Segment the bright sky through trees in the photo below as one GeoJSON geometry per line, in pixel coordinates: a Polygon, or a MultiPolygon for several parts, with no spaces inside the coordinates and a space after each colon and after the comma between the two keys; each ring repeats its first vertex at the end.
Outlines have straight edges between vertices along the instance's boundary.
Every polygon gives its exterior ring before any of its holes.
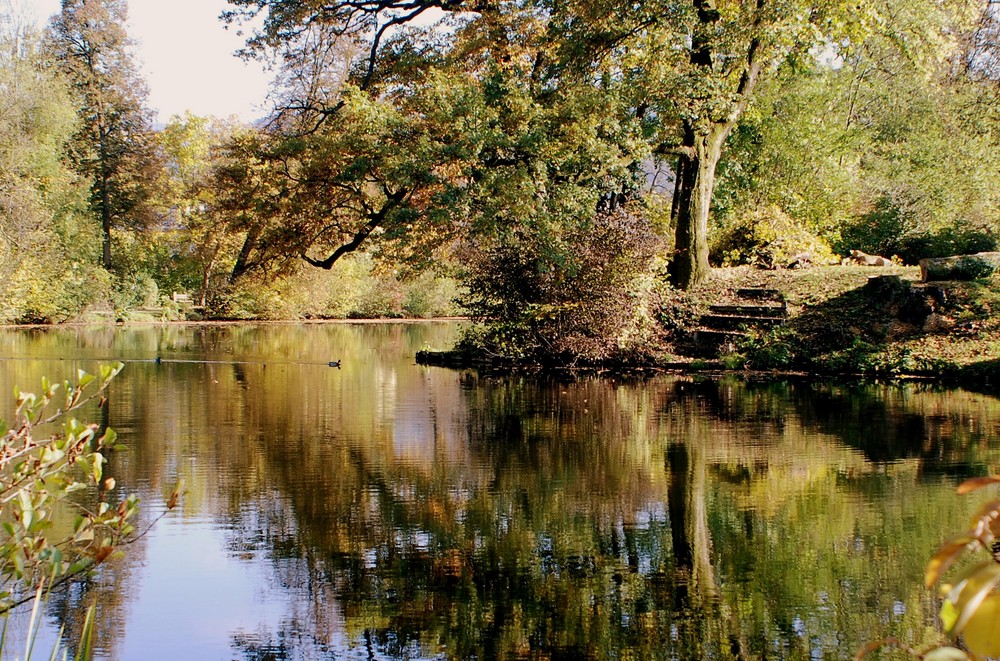
{"type": "MultiPolygon", "coordinates": [[[[150,89],[149,106],[158,112],[158,122],[164,123],[173,115],[189,110],[196,114],[223,117],[234,115],[245,121],[251,121],[265,114],[263,109],[270,76],[258,63],[244,63],[232,54],[243,44],[243,38],[232,28],[226,30],[217,17],[226,6],[225,0],[129,0],[129,36],[137,42],[137,59],[150,89]]],[[[20,0],[31,17],[42,23],[59,10],[60,0],[20,0]]]]}

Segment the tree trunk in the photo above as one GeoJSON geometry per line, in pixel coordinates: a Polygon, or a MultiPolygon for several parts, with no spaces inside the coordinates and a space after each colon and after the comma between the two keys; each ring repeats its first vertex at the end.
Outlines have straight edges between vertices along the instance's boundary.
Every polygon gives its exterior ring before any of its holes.
{"type": "Polygon", "coordinates": [[[202,278],[200,291],[199,304],[203,307],[206,305],[207,295],[215,266],[221,247],[217,241],[211,253],[211,257],[207,261],[203,268],[202,278]]]}
{"type": "Polygon", "coordinates": [[[101,209],[103,238],[102,243],[102,263],[104,268],[110,271],[112,268],[112,258],[111,233],[112,229],[111,216],[109,205],[109,194],[107,188],[107,182],[103,181],[101,194],[102,200],[101,209]]]}
{"type": "Polygon", "coordinates": [[[921,259],[919,263],[921,270],[921,278],[923,282],[949,280],[971,280],[989,277],[1000,269],[1000,252],[983,252],[974,254],[949,257],[921,259]]]}
{"type": "Polygon", "coordinates": [[[110,183],[111,179],[106,130],[103,121],[103,113],[99,113],[98,126],[98,133],[100,141],[99,148],[99,177],[98,181],[100,202],[100,211],[102,226],[102,265],[109,272],[112,268],[112,247],[111,243],[112,221],[112,215],[110,193],[110,183]]]}
{"type": "Polygon", "coordinates": [[[235,263],[229,279],[230,284],[235,283],[238,279],[248,271],[250,267],[249,260],[250,254],[256,246],[257,241],[261,233],[260,227],[253,227],[247,234],[243,245],[235,263]]]}
{"type": "Polygon", "coordinates": [[[676,185],[674,210],[675,238],[674,256],[670,265],[670,274],[674,285],[682,289],[688,289],[705,281],[709,273],[708,222],[717,166],[729,124],[713,124],[707,133],[697,133],[689,126],[685,131],[685,153],[680,156],[676,185]]]}

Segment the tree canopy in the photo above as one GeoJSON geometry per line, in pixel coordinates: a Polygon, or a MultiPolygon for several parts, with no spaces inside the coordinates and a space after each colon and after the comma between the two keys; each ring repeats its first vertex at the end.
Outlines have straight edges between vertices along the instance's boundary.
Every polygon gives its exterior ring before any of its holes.
{"type": "MultiPolygon", "coordinates": [[[[23,147],[8,153],[48,153],[63,164],[65,198],[35,215],[38,226],[74,242],[74,261],[114,267],[100,283],[82,279],[115,309],[158,300],[162,292],[192,292],[216,314],[235,296],[264,299],[273,284],[287,296],[297,281],[316,283],[347,257],[402,278],[430,267],[472,282],[474,269],[513,246],[523,246],[532,274],[566,284],[564,293],[525,301],[525,309],[578,304],[571,282],[590,267],[581,246],[595,247],[610,218],[628,218],[659,252],[638,277],[690,288],[705,278],[709,263],[734,264],[806,249],[826,259],[854,248],[913,260],[931,253],[989,248],[996,239],[996,192],[997,4],[986,0],[952,0],[929,4],[884,0],[862,5],[834,0],[660,0],[621,5],[591,0],[517,2],[405,0],[233,0],[223,19],[250,31],[244,56],[265,58],[275,66],[274,109],[260,125],[239,127],[192,116],[175,118],[154,133],[124,27],[125,0],[67,0],[49,26],[47,51],[34,55],[66,120],[54,134],[13,128],[23,147]],[[80,183],[89,188],[89,204],[79,204],[80,183]]],[[[15,303],[8,318],[50,319],[62,305],[15,303]]],[[[19,75],[8,62],[2,75],[19,75]]]]}
{"type": "MultiPolygon", "coordinates": [[[[333,152],[308,145],[346,133],[352,139],[367,134],[355,125],[361,97],[372,111],[407,123],[377,141],[407,162],[408,177],[392,169],[393,190],[376,184],[386,162],[357,143],[338,142],[337,156],[362,150],[348,162],[323,163],[323,173],[366,173],[365,192],[377,191],[378,203],[336,202],[338,221],[300,232],[305,249],[324,252],[306,261],[325,268],[379,232],[396,241],[411,233],[425,240],[443,228],[441,207],[461,208],[463,222],[477,231],[501,232],[510,221],[542,228],[587,221],[604,205],[612,207],[641,198],[644,165],[652,158],[676,158],[671,215],[676,234],[671,270],[675,283],[686,288],[703,280],[708,270],[708,232],[717,168],[727,139],[752,101],[760,79],[773,77],[781,66],[803,67],[819,58],[844,61],[876,33],[896,42],[909,58],[931,62],[953,53],[953,41],[981,3],[959,0],[920,10],[900,11],[896,4],[760,0],[750,3],[707,0],[646,2],[623,6],[592,2],[312,2],[300,0],[233,0],[227,21],[262,19],[262,28],[249,40],[247,53],[279,55],[295,78],[279,102],[281,126],[306,135],[297,145],[328,159],[333,152]],[[433,113],[427,113],[427,95],[433,96],[433,113]],[[410,149],[393,149],[397,137],[410,149]],[[332,235],[340,242],[322,245],[332,235]]],[[[320,180],[306,176],[295,184],[320,180]]]]}

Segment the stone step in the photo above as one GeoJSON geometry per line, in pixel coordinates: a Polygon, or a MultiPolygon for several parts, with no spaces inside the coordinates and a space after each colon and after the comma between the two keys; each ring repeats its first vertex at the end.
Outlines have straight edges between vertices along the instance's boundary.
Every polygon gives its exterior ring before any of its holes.
{"type": "Polygon", "coordinates": [[[746,335],[737,331],[703,328],[696,328],[690,334],[692,353],[700,357],[717,357],[721,352],[732,350],[737,342],[746,335]]]}
{"type": "Polygon", "coordinates": [[[782,291],[777,289],[761,288],[744,288],[736,290],[736,295],[742,298],[754,300],[765,300],[778,301],[784,303],[784,295],[782,291]]]}
{"type": "Polygon", "coordinates": [[[784,324],[788,313],[783,292],[777,289],[761,288],[744,288],[733,291],[739,304],[709,305],[709,314],[701,316],[699,327],[691,330],[688,335],[688,343],[691,355],[706,358],[712,358],[732,351],[740,340],[747,336],[741,329],[754,328],[771,328],[784,324]]]}
{"type": "Polygon", "coordinates": [[[714,315],[729,315],[749,317],[783,317],[787,315],[787,309],[784,305],[780,306],[768,305],[764,306],[744,305],[709,305],[709,312],[714,315]]]}
{"type": "Polygon", "coordinates": [[[744,327],[761,328],[772,328],[784,324],[786,320],[784,317],[770,317],[712,314],[701,316],[700,324],[708,329],[725,330],[737,330],[744,327]]]}

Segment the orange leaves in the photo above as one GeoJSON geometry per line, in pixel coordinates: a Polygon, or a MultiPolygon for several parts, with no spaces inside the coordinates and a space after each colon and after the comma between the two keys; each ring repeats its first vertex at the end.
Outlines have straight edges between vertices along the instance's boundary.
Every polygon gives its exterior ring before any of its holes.
{"type": "Polygon", "coordinates": [[[1000,475],[993,475],[991,476],[975,478],[967,480],[958,486],[955,492],[961,496],[990,485],[1000,483],[1000,475]]]}
{"type": "Polygon", "coordinates": [[[977,539],[968,535],[962,535],[945,542],[928,564],[925,574],[925,586],[930,587],[939,580],[941,576],[967,548],[976,543],[977,539]]]}

